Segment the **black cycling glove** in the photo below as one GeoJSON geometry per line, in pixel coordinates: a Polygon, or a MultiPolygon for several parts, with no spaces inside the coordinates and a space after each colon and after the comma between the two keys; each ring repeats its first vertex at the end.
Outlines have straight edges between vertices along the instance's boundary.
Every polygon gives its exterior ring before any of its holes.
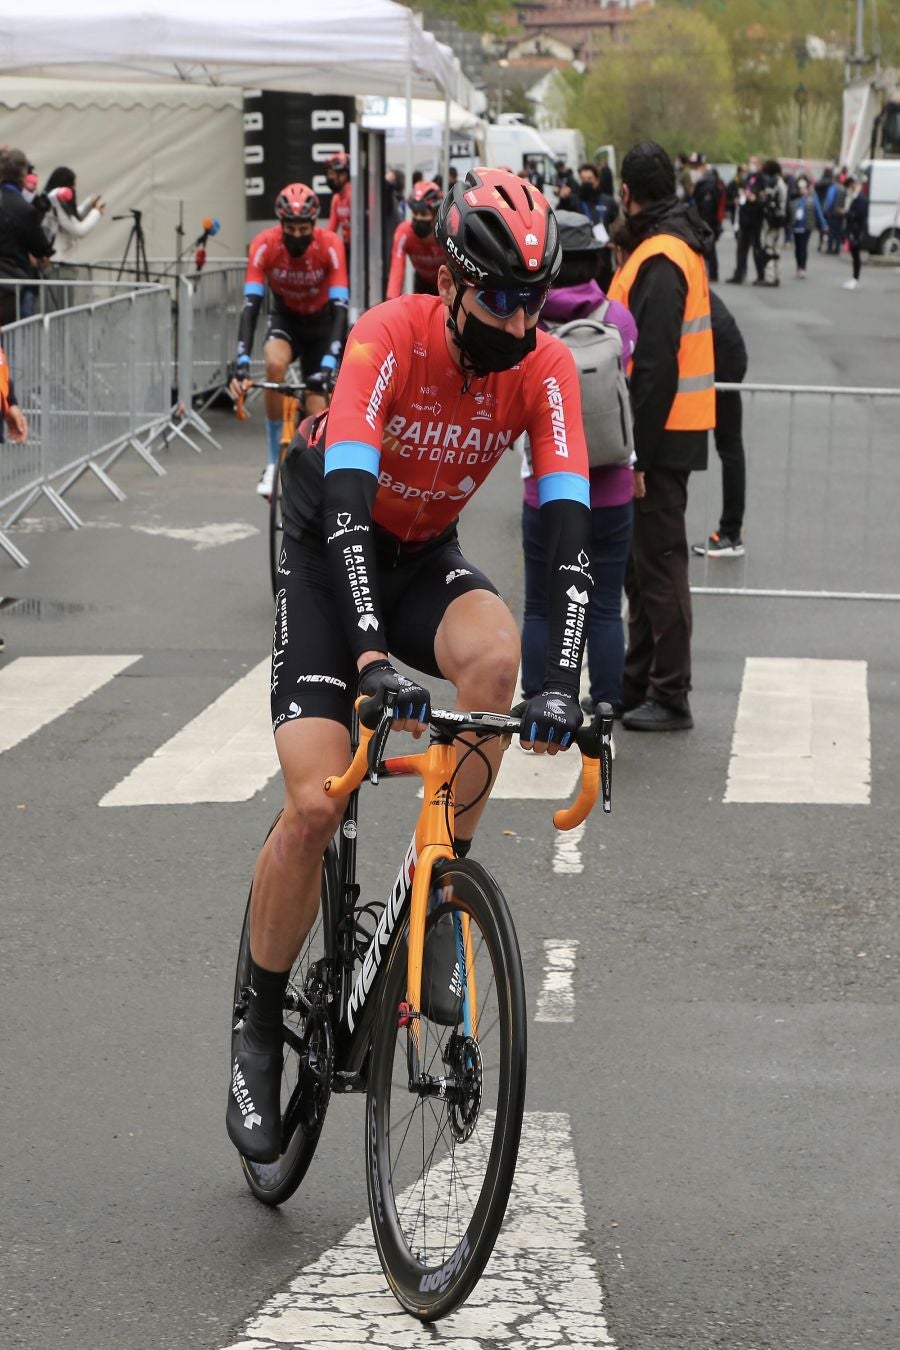
{"type": "Polygon", "coordinates": [[[306,377],[305,382],[306,390],[311,393],[326,395],[331,392],[337,374],[333,369],[323,368],[306,377]]]}
{"type": "Polygon", "coordinates": [[[563,749],[568,748],[584,719],[577,693],[559,687],[545,686],[540,693],[529,698],[523,707],[520,741],[532,743],[539,741],[558,745],[563,749]]]}
{"type": "Polygon", "coordinates": [[[361,671],[359,678],[359,693],[368,696],[378,695],[383,692],[395,692],[398,696],[394,706],[393,715],[395,721],[412,720],[428,724],[431,713],[431,693],[419,684],[399,674],[388,659],[369,662],[361,671]]]}

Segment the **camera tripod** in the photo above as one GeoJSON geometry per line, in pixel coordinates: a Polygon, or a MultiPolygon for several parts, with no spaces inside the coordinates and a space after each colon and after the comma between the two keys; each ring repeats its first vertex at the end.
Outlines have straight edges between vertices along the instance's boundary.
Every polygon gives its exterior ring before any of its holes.
{"type": "Polygon", "coordinates": [[[117,280],[121,280],[132,246],[134,247],[134,268],[137,281],[150,281],[149,270],[146,253],[145,237],[142,222],[142,210],[132,208],[128,213],[112,216],[112,220],[125,220],[132,217],[132,227],[125,248],[121,264],[117,276],[117,280]]]}

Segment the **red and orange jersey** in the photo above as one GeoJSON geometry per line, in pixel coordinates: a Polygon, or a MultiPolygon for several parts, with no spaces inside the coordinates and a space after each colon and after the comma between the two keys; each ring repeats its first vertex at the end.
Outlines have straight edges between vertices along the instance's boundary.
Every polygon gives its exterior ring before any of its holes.
{"type": "Polygon", "coordinates": [[[293,257],[285,246],[281,226],[272,226],[256,235],[250,247],[244,293],[262,295],[267,285],[283,307],[304,316],[321,312],[331,300],[346,300],[348,292],[347,266],[343,243],[333,231],[318,227],[314,230],[312,241],[301,256],[293,257]]]}

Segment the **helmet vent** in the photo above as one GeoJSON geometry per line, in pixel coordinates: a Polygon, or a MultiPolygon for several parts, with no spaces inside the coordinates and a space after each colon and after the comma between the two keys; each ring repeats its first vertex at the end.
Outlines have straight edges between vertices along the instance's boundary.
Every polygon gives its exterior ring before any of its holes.
{"type": "Polygon", "coordinates": [[[511,210],[515,210],[515,204],[505,186],[501,184],[495,184],[495,190],[503,199],[511,210]]]}
{"type": "Polygon", "coordinates": [[[535,208],[535,203],[528,186],[524,180],[522,184],[524,194],[529,205],[529,209],[533,211],[535,208]]]}

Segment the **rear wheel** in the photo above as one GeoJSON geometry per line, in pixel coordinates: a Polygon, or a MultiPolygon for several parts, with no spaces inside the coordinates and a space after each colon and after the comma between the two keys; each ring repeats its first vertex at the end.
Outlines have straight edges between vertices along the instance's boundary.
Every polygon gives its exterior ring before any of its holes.
{"type": "MultiPolygon", "coordinates": [[[[278,1205],[292,1195],[305,1176],[316,1148],[330,1094],[332,1062],[331,1028],[326,1006],[324,978],[334,958],[334,928],[338,905],[338,874],[336,849],[332,842],[324,857],[320,912],[290,973],[284,1016],[284,1061],[282,1073],[282,1155],[273,1163],[254,1162],[239,1155],[244,1176],[253,1194],[266,1204],[278,1205]]],[[[248,896],[239,950],[234,992],[235,1026],[244,1015],[250,978],[250,900],[248,896]]]]}
{"type": "Polygon", "coordinates": [[[456,1025],[441,1025],[422,1014],[419,1023],[419,1084],[410,1089],[407,1052],[409,1032],[401,1025],[407,994],[407,926],[395,939],[385,972],[383,996],[373,1040],[367,1096],[366,1127],[367,1187],[374,1237],[383,1269],[398,1300],[412,1315],[429,1322],[448,1314],[468,1297],[492,1252],[505,1212],[516,1164],[524,1103],[526,1067],[526,1008],[521,962],[515,931],[505,900],[490,874],[471,859],[444,862],[434,869],[427,933],[447,914],[453,915],[462,956],[463,916],[469,922],[470,944],[462,988],[475,991],[475,1007],[464,1005],[456,1025]]]}

